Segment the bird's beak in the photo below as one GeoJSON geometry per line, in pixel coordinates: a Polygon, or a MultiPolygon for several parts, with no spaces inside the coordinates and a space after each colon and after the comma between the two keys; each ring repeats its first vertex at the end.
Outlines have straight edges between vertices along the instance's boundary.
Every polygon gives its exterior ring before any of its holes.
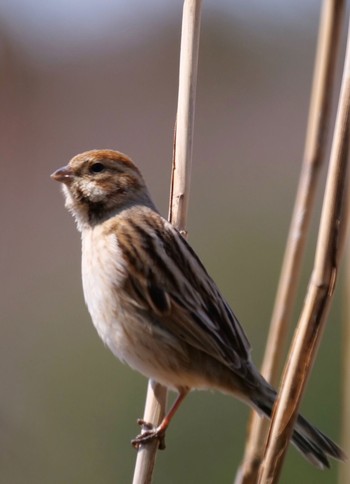
{"type": "Polygon", "coordinates": [[[51,178],[54,180],[68,185],[72,182],[73,178],[73,172],[70,166],[68,165],[66,166],[61,168],[57,170],[53,173],[51,174],[51,178]]]}

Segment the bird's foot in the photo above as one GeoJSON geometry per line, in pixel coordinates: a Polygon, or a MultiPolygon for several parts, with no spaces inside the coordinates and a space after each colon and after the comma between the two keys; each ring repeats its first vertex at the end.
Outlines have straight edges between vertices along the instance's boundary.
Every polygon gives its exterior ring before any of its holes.
{"type": "Polygon", "coordinates": [[[162,426],[154,427],[151,423],[145,422],[142,418],[137,420],[138,425],[142,426],[142,433],[136,436],[131,442],[134,448],[139,449],[142,444],[146,444],[156,439],[159,441],[158,447],[160,450],[164,450],[166,446],[165,445],[165,431],[162,426]]]}

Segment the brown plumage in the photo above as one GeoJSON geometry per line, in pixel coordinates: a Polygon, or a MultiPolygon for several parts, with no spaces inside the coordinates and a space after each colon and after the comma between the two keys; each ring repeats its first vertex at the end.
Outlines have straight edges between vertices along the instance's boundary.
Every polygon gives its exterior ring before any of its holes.
{"type": "MultiPolygon", "coordinates": [[[[171,418],[190,389],[197,388],[213,388],[236,396],[269,418],[277,393],[262,377],[250,359],[250,345],[241,325],[193,250],[179,232],[160,216],[151,199],[140,171],[127,156],[113,150],[93,150],[75,156],[67,166],[54,172],[52,179],[62,182],[67,206],[73,215],[82,234],[82,274],[85,300],[94,324],[101,338],[117,357],[145,375],[179,392],[178,400],[158,428],[146,430],[133,441],[136,447],[154,438],[162,438],[171,418]]],[[[338,459],[346,458],[341,449],[299,415],[291,440],[310,462],[321,468],[329,466],[328,456],[338,459]]]]}

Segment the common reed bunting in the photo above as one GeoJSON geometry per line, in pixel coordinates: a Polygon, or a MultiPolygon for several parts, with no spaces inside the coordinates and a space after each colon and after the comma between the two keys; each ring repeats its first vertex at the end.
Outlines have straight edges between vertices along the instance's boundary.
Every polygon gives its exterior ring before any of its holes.
{"type": "MultiPolygon", "coordinates": [[[[192,248],[175,228],[161,216],[152,201],[140,171],[126,155],[113,150],[92,150],[75,156],[68,165],[56,171],[50,176],[63,184],[66,206],[74,217],[82,237],[82,277],[85,300],[93,322],[102,340],[119,359],[146,376],[178,392],[178,397],[168,414],[157,428],[150,428],[146,425],[143,432],[132,441],[135,448],[157,437],[161,443],[170,420],[190,389],[215,389],[235,396],[265,416],[270,418],[276,395],[275,390],[264,380],[250,358],[250,344],[238,320],[192,248]]],[[[343,451],[333,442],[299,415],[293,433],[292,442],[310,462],[320,468],[329,467],[328,456],[341,460],[346,459],[343,451]]]]}

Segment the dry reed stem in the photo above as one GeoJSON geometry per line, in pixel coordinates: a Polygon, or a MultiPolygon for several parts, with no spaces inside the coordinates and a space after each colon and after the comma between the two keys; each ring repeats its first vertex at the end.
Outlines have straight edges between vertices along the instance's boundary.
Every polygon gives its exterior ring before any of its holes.
{"type": "MultiPolygon", "coordinates": [[[[180,55],[179,82],[179,88],[174,151],[173,159],[169,211],[169,221],[182,232],[186,236],[186,227],[190,186],[190,181],[192,157],[193,135],[197,73],[201,10],[201,0],[185,0],[183,7],[182,29],[180,55]]],[[[167,390],[158,383],[149,381],[143,420],[158,426],[165,414],[167,396],[167,390]]],[[[141,446],[137,456],[134,474],[133,484],[147,484],[151,483],[158,445],[157,441],[141,446]]]]}
{"type": "Polygon", "coordinates": [[[346,173],[347,157],[345,153],[347,149],[347,133],[349,124],[350,100],[350,24],[349,26],[344,68],[335,127],[320,223],[313,272],[311,276],[305,301],[284,374],[281,389],[274,412],[264,457],[259,478],[259,484],[274,483],[278,481],[300,403],[324,328],[336,282],[344,222],[343,218],[344,192],[346,173]]]}
{"type": "MultiPolygon", "coordinates": [[[[324,0],[320,20],[317,51],[314,72],[307,132],[301,173],[279,282],[266,346],[266,350],[261,370],[264,377],[274,385],[277,385],[279,371],[284,351],[285,343],[298,284],[301,265],[313,208],[317,182],[319,178],[320,166],[324,159],[331,109],[331,98],[335,73],[335,67],[345,0],[324,0]]],[[[256,482],[260,463],[263,455],[263,447],[269,423],[254,412],[252,412],[248,426],[249,430],[243,461],[236,478],[236,484],[241,483],[247,484],[256,482]]]]}
{"type": "MultiPolygon", "coordinates": [[[[151,380],[149,380],[148,385],[145,406],[143,419],[148,422],[152,422],[154,425],[158,425],[162,420],[165,414],[167,399],[167,392],[166,388],[151,380]]],[[[152,482],[152,478],[158,447],[158,441],[154,440],[145,445],[141,445],[137,452],[137,457],[134,472],[133,484],[147,484],[152,482]]]]}
{"type": "Polygon", "coordinates": [[[185,0],[184,5],[180,60],[179,83],[179,94],[177,112],[172,169],[172,174],[169,209],[169,221],[184,234],[186,233],[189,195],[190,191],[191,167],[193,140],[195,104],[200,28],[201,6],[202,0],[185,0]]]}

